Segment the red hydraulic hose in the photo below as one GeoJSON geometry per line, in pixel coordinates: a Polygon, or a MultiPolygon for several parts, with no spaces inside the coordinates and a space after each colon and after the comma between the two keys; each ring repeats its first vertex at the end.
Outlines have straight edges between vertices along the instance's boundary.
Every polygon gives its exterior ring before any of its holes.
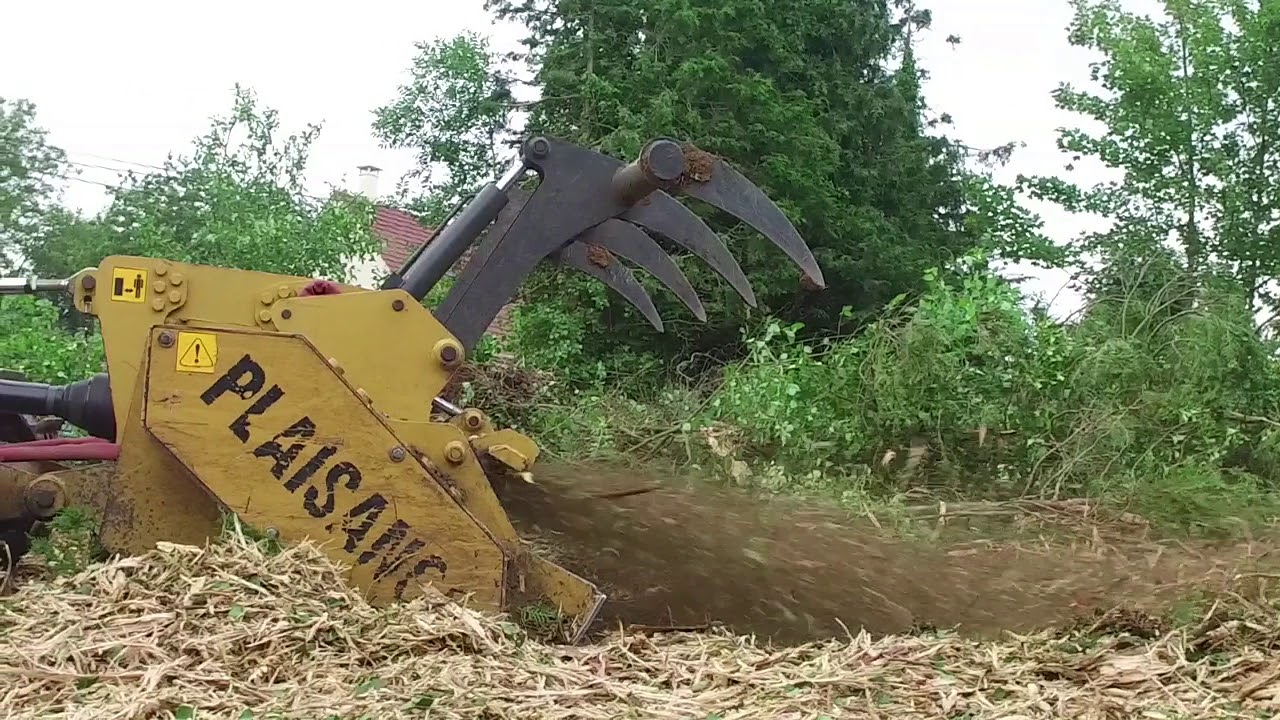
{"type": "Polygon", "coordinates": [[[101,438],[95,437],[84,437],[64,438],[59,437],[53,438],[19,442],[24,447],[66,445],[99,444],[109,442],[101,438]]]}
{"type": "Polygon", "coordinates": [[[119,455],[119,445],[97,438],[54,438],[54,439],[30,441],[10,444],[0,444],[0,462],[63,461],[117,460],[119,455]]]}

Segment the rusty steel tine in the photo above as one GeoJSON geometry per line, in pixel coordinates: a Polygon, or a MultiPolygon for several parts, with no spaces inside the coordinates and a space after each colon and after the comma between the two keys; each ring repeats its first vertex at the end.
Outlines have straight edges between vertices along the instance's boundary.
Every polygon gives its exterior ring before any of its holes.
{"type": "Polygon", "coordinates": [[[610,219],[588,229],[577,240],[589,246],[597,245],[612,253],[629,260],[650,273],[678,296],[700,321],[707,320],[706,311],[690,282],[673,260],[657,243],[640,228],[618,219],[610,219]]]}
{"type": "Polygon", "coordinates": [[[739,264],[716,233],[697,215],[671,195],[658,191],[651,194],[642,202],[627,209],[620,217],[625,220],[648,229],[694,253],[720,275],[724,277],[749,306],[756,307],[757,303],[753,290],[739,264]]]}
{"type": "Polygon", "coordinates": [[[818,288],[826,287],[822,273],[812,253],[790,220],[764,192],[732,166],[711,154],[689,146],[685,148],[685,174],[679,185],[679,192],[712,205],[747,223],[785,252],[818,288]]]}
{"type": "Polygon", "coordinates": [[[575,241],[555,254],[561,264],[577,269],[595,278],[614,290],[638,310],[659,333],[664,331],[663,322],[651,298],[629,268],[611,256],[607,250],[590,248],[582,242],[575,241]]]}

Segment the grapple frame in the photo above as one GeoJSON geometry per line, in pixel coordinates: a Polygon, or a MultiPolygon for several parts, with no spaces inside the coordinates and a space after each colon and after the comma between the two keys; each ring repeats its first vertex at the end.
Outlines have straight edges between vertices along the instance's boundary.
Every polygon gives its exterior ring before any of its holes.
{"type": "Polygon", "coordinates": [[[614,262],[614,255],[633,262],[667,286],[702,321],[707,317],[694,288],[668,254],[646,233],[645,229],[694,253],[727,281],[750,306],[756,306],[756,297],[743,271],[725,245],[704,221],[673,197],[674,193],[699,199],[750,225],[780,248],[802,270],[812,288],[825,286],[820,267],[790,220],[763,192],[725,161],[690,144],[662,138],[647,143],[637,160],[627,164],[607,155],[560,140],[537,136],[524,141],[516,166],[496,184],[487,185],[453,223],[447,225],[384,284],[384,288],[399,287],[422,298],[474,241],[483,238],[435,314],[465,348],[470,350],[539,262],[550,258],[602,281],[637,308],[659,332],[665,328],[651,299],[627,266],[614,262]],[[541,178],[532,194],[515,185],[526,170],[534,170],[541,178]]]}

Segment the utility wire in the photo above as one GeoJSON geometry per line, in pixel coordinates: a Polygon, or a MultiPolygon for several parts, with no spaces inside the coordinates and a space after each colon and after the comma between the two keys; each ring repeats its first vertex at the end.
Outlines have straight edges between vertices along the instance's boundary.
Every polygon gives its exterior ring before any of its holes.
{"type": "Polygon", "coordinates": [[[47,177],[58,178],[66,180],[80,182],[100,186],[108,189],[119,190],[124,189],[119,186],[75,176],[71,176],[63,174],[53,173],[37,172],[33,174],[43,175],[47,177]]]}
{"type": "MultiPolygon", "coordinates": [[[[98,186],[110,190],[122,192],[142,192],[138,187],[127,188],[120,185],[59,173],[35,172],[46,177],[55,178],[98,186]]],[[[407,208],[382,202],[375,202],[375,205],[395,210],[408,215],[421,223],[422,219],[420,214],[407,208]]],[[[68,165],[106,170],[121,173],[134,171],[100,165],[67,161],[68,165]]],[[[322,203],[328,203],[332,198],[321,197],[303,193],[298,193],[302,197],[322,203]]],[[[166,172],[146,173],[150,176],[158,175],[170,179],[180,179],[179,175],[166,172]]],[[[141,167],[156,167],[138,163],[141,167]]],[[[156,168],[163,171],[163,168],[156,168]]]]}
{"type": "Polygon", "coordinates": [[[86,168],[106,170],[122,174],[137,173],[137,170],[122,168],[96,164],[79,162],[68,160],[67,164],[79,167],[86,168]]]}
{"type": "MultiPolygon", "coordinates": [[[[121,191],[128,190],[137,190],[137,188],[126,188],[121,185],[86,179],[81,177],[55,173],[36,173],[51,177],[97,185],[110,189],[121,191]]],[[[105,170],[122,174],[136,173],[136,171],[100,165],[70,161],[66,161],[68,165],[79,167],[105,170]]],[[[142,173],[146,176],[158,176],[169,179],[181,179],[180,175],[174,174],[162,168],[156,168],[162,172],[142,173]]],[[[331,198],[322,197],[299,192],[299,196],[320,202],[328,202],[331,198]]],[[[155,167],[143,165],[143,167],[155,167]]]]}
{"type": "Polygon", "coordinates": [[[78,151],[67,154],[77,155],[81,155],[105,161],[146,168],[154,170],[167,171],[167,168],[150,164],[120,159],[108,156],[99,155],[92,153],[78,151]]]}

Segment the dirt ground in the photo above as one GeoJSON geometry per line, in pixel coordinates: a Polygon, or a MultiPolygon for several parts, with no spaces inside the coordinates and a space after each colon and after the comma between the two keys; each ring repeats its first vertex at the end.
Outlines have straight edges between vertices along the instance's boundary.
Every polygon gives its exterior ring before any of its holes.
{"type": "Polygon", "coordinates": [[[534,486],[516,481],[502,484],[500,494],[520,532],[562,565],[596,582],[609,597],[599,623],[602,631],[623,625],[696,626],[713,623],[780,644],[844,637],[861,629],[880,635],[931,626],[983,637],[1004,629],[1019,632],[1065,624],[1091,612],[1119,606],[1164,613],[1200,593],[1249,592],[1249,581],[1280,570],[1279,538],[1221,542],[1155,541],[1132,522],[1124,527],[1057,512],[995,540],[989,532],[948,531],[934,540],[911,541],[826,504],[771,498],[764,503],[743,491],[702,483],[654,478],[619,469],[563,466],[539,469],[534,486]]]}

